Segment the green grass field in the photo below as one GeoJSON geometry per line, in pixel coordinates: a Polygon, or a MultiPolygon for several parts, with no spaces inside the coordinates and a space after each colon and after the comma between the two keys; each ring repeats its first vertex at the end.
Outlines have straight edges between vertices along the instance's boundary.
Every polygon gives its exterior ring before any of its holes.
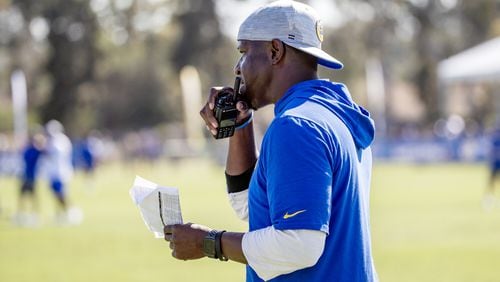
{"type": "MultiPolygon", "coordinates": [[[[84,211],[85,219],[80,226],[58,226],[53,223],[55,204],[45,184],[38,185],[43,224],[36,229],[20,228],[13,225],[9,219],[16,209],[18,182],[14,179],[0,179],[0,282],[117,281],[244,281],[244,266],[238,263],[213,261],[208,259],[186,262],[172,259],[167,243],[160,239],[155,239],[143,223],[138,210],[132,202],[128,193],[136,174],[161,184],[180,188],[184,220],[217,228],[243,232],[247,225],[236,218],[227,201],[222,168],[208,161],[190,160],[174,163],[162,163],[155,166],[143,164],[133,166],[109,165],[98,168],[92,190],[82,175],[77,175],[71,185],[70,200],[84,211]]],[[[487,179],[487,168],[480,165],[437,165],[425,166],[401,164],[379,164],[374,167],[371,206],[373,246],[376,266],[381,280],[386,282],[459,281],[500,281],[500,206],[488,211],[482,210],[481,201],[487,179]]]]}

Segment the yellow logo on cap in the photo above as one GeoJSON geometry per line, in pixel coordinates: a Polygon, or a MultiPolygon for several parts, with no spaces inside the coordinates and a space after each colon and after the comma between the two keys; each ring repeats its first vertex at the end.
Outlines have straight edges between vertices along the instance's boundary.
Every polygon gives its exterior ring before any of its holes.
{"type": "Polygon", "coordinates": [[[323,42],[323,26],[320,20],[319,19],[316,23],[316,34],[320,42],[323,42]]]}

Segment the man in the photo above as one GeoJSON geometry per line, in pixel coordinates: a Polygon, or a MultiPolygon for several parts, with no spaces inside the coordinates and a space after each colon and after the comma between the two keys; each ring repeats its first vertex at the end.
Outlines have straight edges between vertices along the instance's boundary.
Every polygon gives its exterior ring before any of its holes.
{"type": "MultiPolygon", "coordinates": [[[[226,178],[232,204],[240,217],[249,220],[249,233],[238,233],[212,230],[208,227],[192,224],[165,226],[165,239],[170,242],[173,257],[185,260],[208,256],[224,260],[228,259],[247,264],[247,281],[378,281],[372,260],[369,224],[369,187],[371,171],[371,152],[369,147],[374,137],[374,126],[366,111],[354,103],[344,85],[318,79],[317,64],[336,69],[343,68],[340,62],[321,50],[322,29],[315,11],[305,4],[289,1],[278,1],[257,10],[246,19],[240,27],[238,35],[240,58],[234,72],[243,79],[239,91],[248,103],[239,102],[237,107],[240,112],[237,121],[239,125],[234,135],[230,138],[226,168],[226,178]],[[273,103],[275,116],[264,137],[258,159],[253,136],[252,111],[273,103]]],[[[221,88],[212,88],[207,104],[200,113],[214,135],[218,125],[212,114],[215,99],[221,88]]]]}
{"type": "Polygon", "coordinates": [[[59,209],[56,219],[57,223],[62,224],[79,224],[82,220],[83,216],[82,211],[75,207],[70,207],[67,197],[67,185],[73,176],[72,153],[72,144],[70,139],[64,133],[64,127],[58,120],[50,120],[46,125],[47,143],[44,166],[46,175],[49,181],[49,185],[53,192],[58,203],[59,209]]]}
{"type": "Polygon", "coordinates": [[[22,152],[22,156],[24,167],[21,177],[21,187],[18,202],[18,210],[14,217],[14,222],[19,225],[24,226],[36,226],[38,223],[38,202],[35,193],[35,187],[37,176],[38,162],[44,150],[45,144],[45,138],[41,133],[36,133],[30,136],[28,141],[22,152]],[[31,203],[31,206],[27,205],[31,203]]]}

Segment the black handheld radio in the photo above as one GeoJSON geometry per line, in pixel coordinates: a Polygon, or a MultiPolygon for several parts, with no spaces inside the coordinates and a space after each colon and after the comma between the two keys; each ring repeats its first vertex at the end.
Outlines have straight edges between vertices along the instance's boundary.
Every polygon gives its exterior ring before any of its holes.
{"type": "Polygon", "coordinates": [[[233,90],[234,94],[229,90],[224,90],[216,97],[215,104],[213,112],[218,124],[217,132],[214,138],[219,139],[230,137],[234,135],[236,120],[238,113],[236,106],[238,100],[239,90],[241,79],[240,77],[236,77],[233,90]]]}

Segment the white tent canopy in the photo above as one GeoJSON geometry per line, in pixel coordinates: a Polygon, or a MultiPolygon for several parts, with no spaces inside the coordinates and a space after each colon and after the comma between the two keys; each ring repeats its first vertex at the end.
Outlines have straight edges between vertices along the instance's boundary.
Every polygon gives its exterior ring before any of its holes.
{"type": "Polygon", "coordinates": [[[448,58],[440,62],[438,66],[438,77],[440,81],[446,83],[456,81],[500,81],[500,37],[487,41],[448,58]]]}

